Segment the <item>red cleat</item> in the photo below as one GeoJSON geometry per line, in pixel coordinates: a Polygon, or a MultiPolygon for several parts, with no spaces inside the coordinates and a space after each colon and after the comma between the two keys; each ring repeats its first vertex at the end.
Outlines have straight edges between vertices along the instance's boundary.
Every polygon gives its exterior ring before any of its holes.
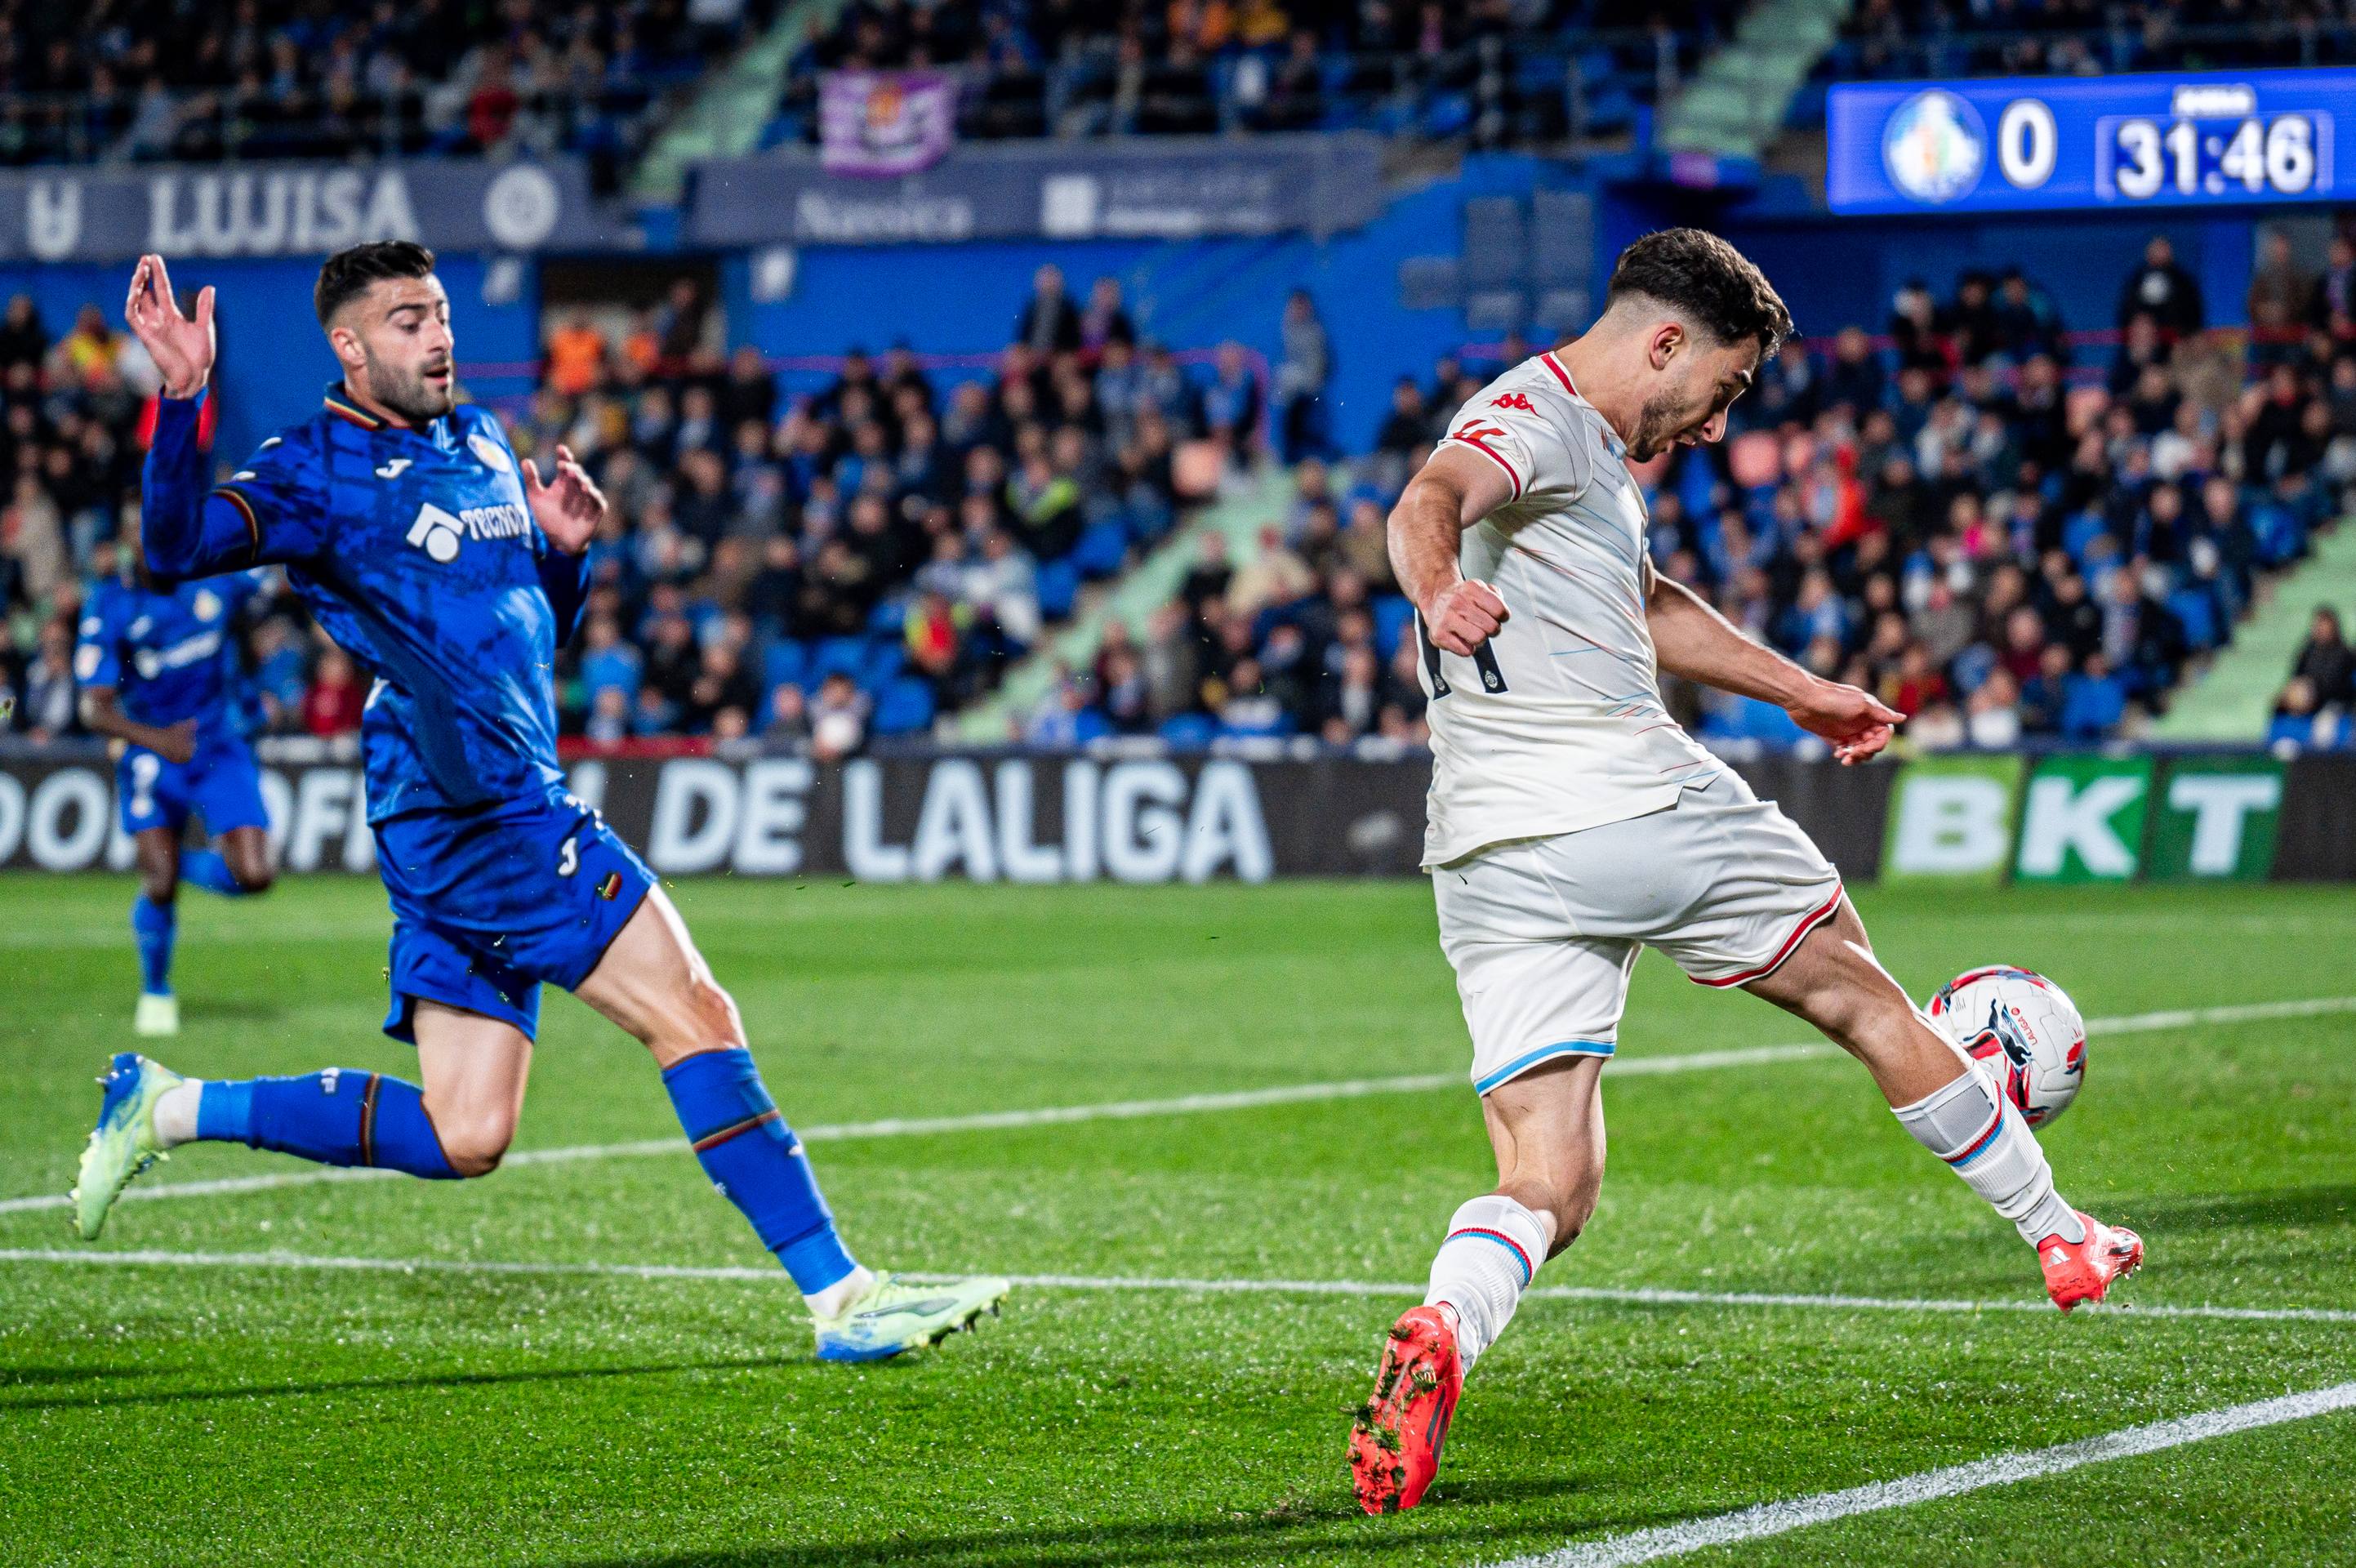
{"type": "Polygon", "coordinates": [[[1355,1413],[1350,1443],[1350,1463],[1361,1508],[1372,1516],[1415,1508],[1436,1475],[1440,1454],[1463,1385],[1452,1319],[1440,1305],[1423,1305],[1406,1311],[1391,1327],[1372,1399],[1355,1413]]]}
{"type": "Polygon", "coordinates": [[[2144,1261],[2144,1243],[2133,1230],[2107,1226],[2082,1212],[2078,1214],[2086,1233],[2084,1240],[2072,1244],[2055,1233],[2038,1242],[2038,1252],[2051,1299],[2064,1313],[2083,1303],[2102,1301],[2112,1284],[2135,1272],[2144,1261]]]}

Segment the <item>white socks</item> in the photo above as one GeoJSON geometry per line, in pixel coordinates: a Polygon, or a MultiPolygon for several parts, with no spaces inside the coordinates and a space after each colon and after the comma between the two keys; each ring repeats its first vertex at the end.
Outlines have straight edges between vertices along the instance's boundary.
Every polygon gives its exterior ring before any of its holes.
{"type": "Polygon", "coordinates": [[[1906,1131],[1950,1166],[1970,1187],[2015,1225],[2022,1238],[2034,1245],[2054,1233],[2073,1243],[2084,1240],[2084,1229],[2073,1209],[2057,1195],[2049,1165],[2033,1133],[2016,1110],[1977,1069],[1966,1066],[1958,1079],[1920,1101],[1894,1111],[1906,1131]]]}
{"type": "Polygon", "coordinates": [[[164,1093],[156,1101],[153,1123],[157,1144],[167,1149],[193,1140],[197,1137],[198,1106],[203,1086],[201,1080],[187,1079],[164,1093]]]}
{"type": "Polygon", "coordinates": [[[829,1318],[839,1316],[872,1287],[875,1277],[864,1265],[855,1265],[851,1273],[834,1283],[803,1298],[813,1317],[829,1318]]]}
{"type": "Polygon", "coordinates": [[[1547,1255],[1548,1231],[1545,1219],[1515,1199],[1497,1194],[1467,1200],[1455,1213],[1431,1267],[1425,1305],[1445,1304],[1455,1311],[1457,1348],[1462,1369],[1469,1374],[1478,1356],[1497,1339],[1512,1317],[1522,1294],[1547,1255]]]}

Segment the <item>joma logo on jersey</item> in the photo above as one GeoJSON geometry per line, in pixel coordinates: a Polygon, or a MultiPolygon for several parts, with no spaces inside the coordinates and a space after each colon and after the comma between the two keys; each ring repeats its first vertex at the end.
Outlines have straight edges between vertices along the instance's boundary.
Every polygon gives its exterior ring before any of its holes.
{"type": "Polygon", "coordinates": [[[1507,392],[1494,398],[1490,401],[1490,407],[1501,406],[1526,413],[1534,413],[1534,406],[1526,394],[1516,392],[1507,392]]]}
{"type": "Polygon", "coordinates": [[[407,542],[424,551],[437,564],[455,561],[464,539],[490,540],[523,537],[530,529],[530,514],[523,507],[509,503],[466,509],[455,515],[429,502],[422,507],[405,537],[407,542]]]}

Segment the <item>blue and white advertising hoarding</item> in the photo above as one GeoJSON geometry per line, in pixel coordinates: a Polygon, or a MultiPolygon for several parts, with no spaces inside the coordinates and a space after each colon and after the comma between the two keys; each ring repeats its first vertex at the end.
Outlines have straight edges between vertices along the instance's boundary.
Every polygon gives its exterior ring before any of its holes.
{"type": "Polygon", "coordinates": [[[1828,94],[1827,201],[1836,213],[1875,214],[2177,208],[2349,199],[2343,181],[2355,178],[2356,70],[2297,70],[2072,78],[2026,78],[1836,85],[1828,94]]]}

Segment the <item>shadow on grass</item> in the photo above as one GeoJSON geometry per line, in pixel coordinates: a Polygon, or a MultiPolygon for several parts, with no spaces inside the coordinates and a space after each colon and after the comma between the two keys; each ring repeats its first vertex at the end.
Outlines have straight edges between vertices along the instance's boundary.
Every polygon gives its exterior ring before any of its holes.
{"type": "Polygon", "coordinates": [[[2140,1229],[2154,1240],[2172,1230],[2178,1232],[2236,1229],[2323,1228],[2356,1225],[2356,1184],[2230,1193],[2167,1195],[2146,1197],[2121,1207],[2121,1215],[2110,1217],[2140,1229]]]}
{"type": "MultiPolygon", "coordinates": [[[[359,1379],[112,1393],[59,1394],[20,1399],[0,1398],[0,1412],[38,1410],[93,1410],[324,1395],[432,1390],[443,1391],[606,1379],[657,1377],[712,1371],[819,1369],[819,1364],[807,1358],[770,1357],[621,1367],[562,1368],[494,1372],[427,1374],[398,1379],[359,1379]]],[[[107,1369],[100,1372],[63,1369],[36,1369],[25,1381],[60,1381],[100,1376],[155,1376],[148,1369],[107,1369]]],[[[0,1369],[0,1387],[19,1378],[17,1369],[0,1369]]]]}
{"type": "MultiPolygon", "coordinates": [[[[1533,1527],[1526,1514],[1507,1523],[1490,1515],[1498,1507],[1570,1496],[1592,1489],[1575,1478],[1483,1481],[1457,1498],[1437,1490],[1408,1521],[1368,1519],[1346,1502],[1279,1508],[1257,1514],[1223,1513],[1162,1522],[932,1534],[900,1531],[878,1540],[816,1544],[755,1543],[716,1552],[658,1553],[594,1560],[575,1568],[853,1568],[885,1563],[928,1568],[992,1568],[1004,1563],[1029,1568],[1093,1568],[1099,1564],[1222,1563],[1245,1555],[1354,1555],[1366,1558],[1448,1545],[1487,1546],[1507,1529],[1517,1534],[1533,1527]]],[[[1543,1526],[1547,1533],[1584,1534],[1606,1523],[1614,1530],[1641,1529],[1688,1520],[1687,1511],[1657,1510],[1601,1520],[1566,1517],[1543,1526]]]]}
{"type": "Polygon", "coordinates": [[[0,1388],[27,1385],[68,1383],[79,1381],[150,1377],[156,1375],[156,1369],[151,1367],[129,1365],[85,1364],[77,1366],[0,1366],[0,1388]]]}

